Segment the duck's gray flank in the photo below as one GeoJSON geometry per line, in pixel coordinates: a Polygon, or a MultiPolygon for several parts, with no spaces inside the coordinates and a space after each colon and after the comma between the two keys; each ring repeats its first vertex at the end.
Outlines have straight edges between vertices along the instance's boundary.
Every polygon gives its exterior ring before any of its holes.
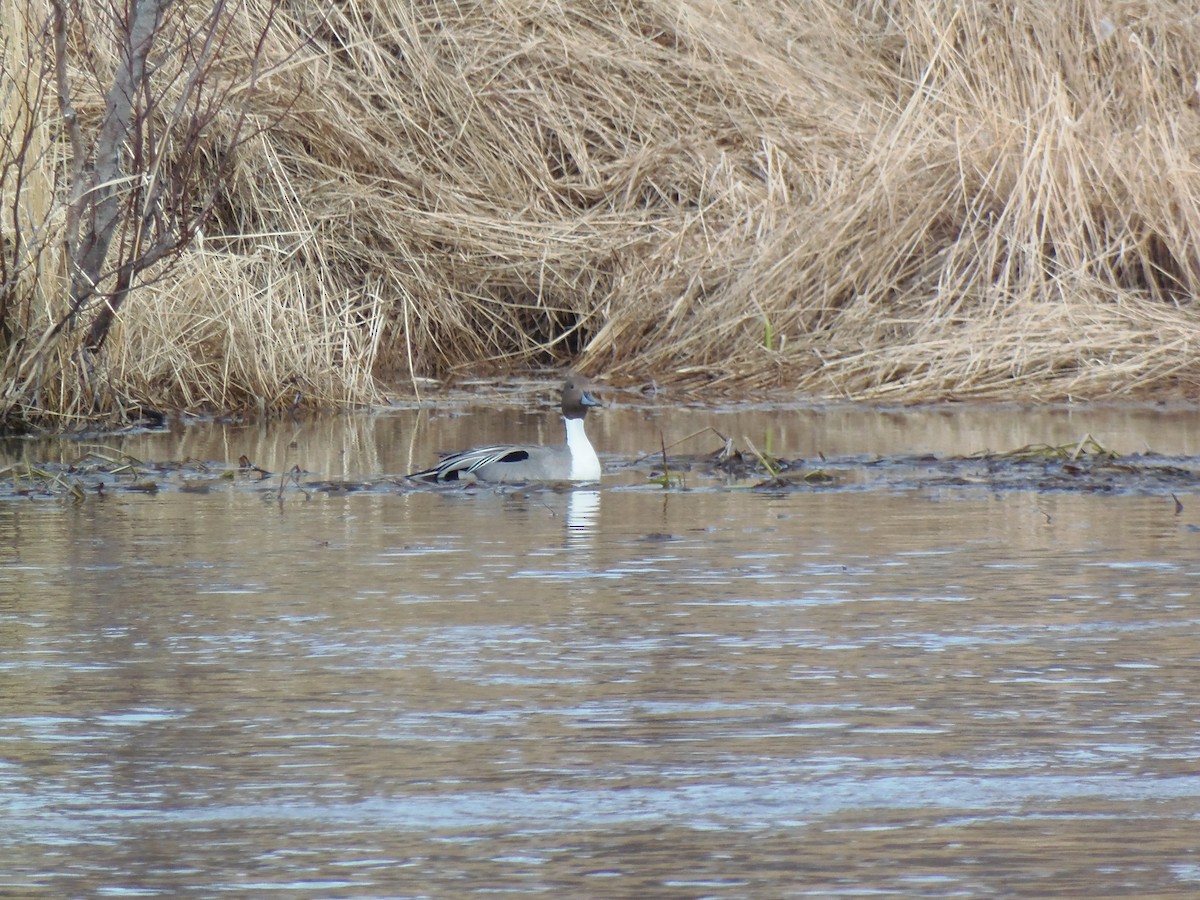
{"type": "Polygon", "coordinates": [[[555,447],[524,445],[495,445],[457,452],[444,457],[435,467],[408,476],[428,481],[445,482],[473,480],[500,483],[543,481],[598,481],[602,475],[599,460],[585,432],[584,423],[589,408],[603,405],[594,397],[590,383],[580,375],[569,375],[563,384],[561,407],[566,433],[566,445],[555,447]]]}

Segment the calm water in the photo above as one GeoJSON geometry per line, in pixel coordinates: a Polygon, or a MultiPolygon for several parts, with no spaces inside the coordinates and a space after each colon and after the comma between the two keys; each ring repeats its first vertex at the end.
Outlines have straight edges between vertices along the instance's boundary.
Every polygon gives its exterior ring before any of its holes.
{"type": "MultiPolygon", "coordinates": [[[[150,460],[236,461],[241,454],[276,473],[298,463],[316,478],[367,478],[364,492],[272,495],[239,479],[207,490],[0,503],[0,896],[384,897],[527,893],[558,897],[1193,896],[1200,891],[1200,492],[1166,495],[825,488],[764,495],[692,479],[689,491],[652,488],[626,462],[709,426],[784,456],[968,452],[1076,440],[1088,432],[1118,451],[1200,455],[1200,415],[1139,409],[880,413],[866,409],[663,412],[626,402],[590,423],[603,458],[617,471],[597,490],[408,492],[378,480],[422,465],[459,443],[557,434],[556,419],[509,410],[420,412],[264,428],[212,427],[12,450],[68,459],[97,444],[150,460]]],[[[707,452],[717,440],[699,436],[680,450],[707,452]]]]}

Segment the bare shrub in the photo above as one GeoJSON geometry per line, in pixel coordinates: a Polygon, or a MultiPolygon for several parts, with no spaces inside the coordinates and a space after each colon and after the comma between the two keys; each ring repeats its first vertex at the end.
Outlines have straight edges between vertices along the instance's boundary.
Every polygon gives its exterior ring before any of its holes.
{"type": "Polygon", "coordinates": [[[249,122],[248,104],[258,86],[262,48],[278,6],[273,1],[260,8],[256,45],[246,46],[234,23],[244,14],[244,3],[212,0],[209,6],[154,0],[91,3],[86,0],[50,0],[46,4],[6,0],[2,9],[7,20],[0,76],[6,111],[0,175],[0,299],[0,349],[6,353],[0,376],[0,422],[25,419],[47,409],[56,414],[94,414],[122,399],[121,388],[101,398],[92,357],[101,350],[124,302],[137,286],[168,275],[212,215],[233,157],[261,125],[249,122]],[[230,47],[248,55],[234,62],[230,47]]]}

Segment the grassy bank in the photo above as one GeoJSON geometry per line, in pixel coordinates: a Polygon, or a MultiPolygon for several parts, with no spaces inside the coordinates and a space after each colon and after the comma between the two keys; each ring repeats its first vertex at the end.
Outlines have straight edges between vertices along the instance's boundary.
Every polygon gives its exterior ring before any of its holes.
{"type": "MultiPolygon", "coordinates": [[[[103,350],[84,367],[67,335],[19,400],[22,408],[66,412],[135,403],[195,409],[371,402],[412,377],[571,364],[612,378],[908,402],[953,397],[1061,399],[1192,395],[1200,383],[1195,297],[1200,281],[1200,16],[1169,0],[996,3],[691,0],[415,3],[369,0],[335,4],[287,2],[260,53],[273,67],[254,97],[252,114],[271,126],[239,147],[213,218],[176,267],[133,292],[103,350]]],[[[54,320],[63,274],[51,246],[19,322],[27,339],[54,320]]],[[[74,86],[82,117],[95,116],[102,99],[81,75],[74,86]]],[[[45,156],[50,176],[62,157],[45,156]]]]}

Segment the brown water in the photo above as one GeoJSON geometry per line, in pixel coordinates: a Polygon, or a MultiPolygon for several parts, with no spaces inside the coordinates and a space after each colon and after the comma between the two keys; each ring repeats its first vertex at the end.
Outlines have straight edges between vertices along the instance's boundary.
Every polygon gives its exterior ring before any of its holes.
{"type": "MultiPolygon", "coordinates": [[[[368,491],[273,494],[240,480],[205,490],[0,503],[0,896],[192,896],[379,897],[530,893],[557,897],[1194,896],[1200,889],[1200,495],[1131,492],[1114,495],[956,488],[747,492],[698,481],[692,491],[649,487],[627,461],[709,425],[785,456],[969,452],[1077,440],[1086,432],[1119,451],[1200,454],[1197,414],[1144,409],[915,411],[832,410],[660,411],[628,403],[601,413],[590,428],[613,474],[598,490],[409,492],[378,479],[431,462],[438,447],[556,433],[556,420],[507,410],[401,413],[268,428],[204,427],[88,442],[148,459],[235,461],[242,454],[276,473],[297,463],[318,478],[365,478],[368,491]]],[[[12,450],[69,459],[85,448],[77,442],[12,450]]]]}

